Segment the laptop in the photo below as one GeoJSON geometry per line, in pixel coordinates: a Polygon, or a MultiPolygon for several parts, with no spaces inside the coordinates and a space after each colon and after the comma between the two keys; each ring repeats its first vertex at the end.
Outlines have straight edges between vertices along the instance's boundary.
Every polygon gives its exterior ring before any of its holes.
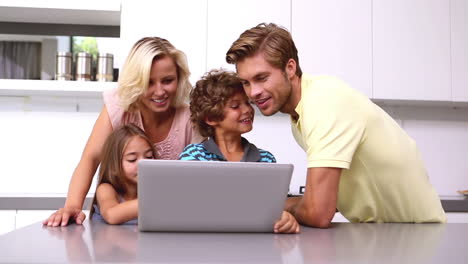
{"type": "Polygon", "coordinates": [[[140,231],[181,232],[272,232],[275,221],[279,219],[283,210],[287,196],[293,169],[293,164],[238,162],[159,160],[141,160],[138,164],[138,204],[139,208],[138,227],[140,231]]]}

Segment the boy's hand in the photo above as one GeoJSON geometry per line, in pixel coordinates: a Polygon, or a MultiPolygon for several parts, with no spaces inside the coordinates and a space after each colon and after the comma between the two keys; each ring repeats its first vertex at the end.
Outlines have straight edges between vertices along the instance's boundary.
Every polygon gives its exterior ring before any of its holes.
{"type": "Polygon", "coordinates": [[[280,219],[275,223],[274,228],[274,233],[299,233],[300,231],[300,226],[293,215],[286,211],[283,211],[280,219]]]}

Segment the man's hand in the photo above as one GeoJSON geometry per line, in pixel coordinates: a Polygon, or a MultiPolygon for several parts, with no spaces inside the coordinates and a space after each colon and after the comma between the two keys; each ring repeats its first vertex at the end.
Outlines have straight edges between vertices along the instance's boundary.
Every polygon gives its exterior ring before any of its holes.
{"type": "Polygon", "coordinates": [[[300,232],[300,228],[299,224],[296,220],[293,215],[286,211],[283,211],[280,219],[275,223],[274,228],[274,233],[298,233],[300,232]]]}

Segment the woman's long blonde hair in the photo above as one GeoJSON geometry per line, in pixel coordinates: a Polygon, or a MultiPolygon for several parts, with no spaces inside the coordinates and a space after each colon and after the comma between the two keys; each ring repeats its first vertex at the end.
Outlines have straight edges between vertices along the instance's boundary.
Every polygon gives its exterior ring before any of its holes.
{"type": "Polygon", "coordinates": [[[190,74],[187,62],[186,55],[181,51],[175,48],[170,42],[165,39],[157,37],[145,37],[136,42],[132,48],[123,66],[118,82],[118,94],[121,106],[126,111],[133,111],[137,109],[138,102],[140,97],[145,94],[148,88],[149,78],[153,61],[167,56],[172,58],[177,67],[178,83],[176,95],[174,99],[170,104],[174,107],[179,107],[187,102],[191,86],[189,79],[190,74]]]}
{"type": "MultiPolygon", "coordinates": [[[[108,183],[112,185],[118,194],[123,196],[127,191],[127,186],[125,183],[125,175],[122,164],[123,157],[125,149],[131,139],[136,136],[140,137],[146,141],[152,149],[153,146],[150,140],[144,132],[138,127],[132,124],[128,124],[117,129],[109,135],[104,144],[101,155],[101,162],[99,172],[99,177],[96,189],[101,183],[108,183]]],[[[94,206],[97,202],[95,193],[91,206],[90,213],[90,220],[94,212],[94,206]]],[[[152,158],[155,158],[154,153],[152,158]]]]}

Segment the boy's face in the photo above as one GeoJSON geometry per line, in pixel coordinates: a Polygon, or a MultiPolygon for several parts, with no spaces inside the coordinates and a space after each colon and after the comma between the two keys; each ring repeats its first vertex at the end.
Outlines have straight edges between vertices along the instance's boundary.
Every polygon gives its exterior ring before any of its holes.
{"type": "Polygon", "coordinates": [[[270,65],[266,60],[261,52],[259,52],[251,57],[247,57],[237,63],[236,67],[238,75],[241,80],[245,91],[248,96],[259,108],[263,115],[269,116],[283,110],[290,97],[292,89],[291,83],[287,77],[285,72],[270,65]]]}
{"type": "Polygon", "coordinates": [[[142,137],[138,136],[133,136],[128,142],[124,150],[122,164],[123,170],[125,174],[125,178],[128,182],[136,184],[137,182],[137,164],[139,160],[144,159],[153,159],[153,151],[151,147],[142,137]]]}
{"type": "Polygon", "coordinates": [[[232,134],[239,135],[251,131],[253,126],[254,110],[250,103],[248,98],[244,92],[238,92],[233,95],[226,103],[224,107],[224,118],[222,121],[212,122],[215,129],[217,133],[232,134]]]}

